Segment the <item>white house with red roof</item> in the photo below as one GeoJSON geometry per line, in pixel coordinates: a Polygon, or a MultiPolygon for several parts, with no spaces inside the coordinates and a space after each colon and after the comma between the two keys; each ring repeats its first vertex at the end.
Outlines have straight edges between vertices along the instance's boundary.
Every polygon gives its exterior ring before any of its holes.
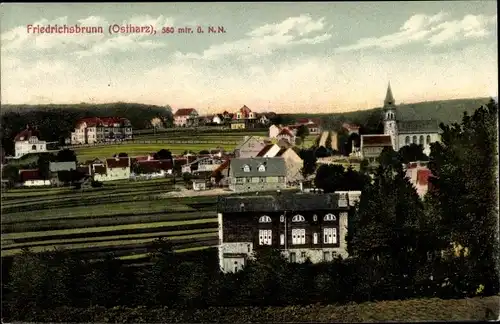
{"type": "Polygon", "coordinates": [[[181,108],[176,111],[173,117],[174,117],[174,125],[177,127],[186,127],[193,126],[197,125],[197,123],[199,115],[196,109],[192,108],[181,108]]]}
{"type": "Polygon", "coordinates": [[[257,115],[253,112],[252,112],[250,108],[245,105],[244,106],[240,108],[237,112],[235,112],[232,118],[231,125],[231,129],[244,129],[253,127],[256,124],[257,120],[257,115]]]}
{"type": "Polygon", "coordinates": [[[429,189],[430,182],[429,180],[432,175],[431,170],[427,166],[427,162],[417,161],[416,162],[412,162],[406,165],[406,177],[408,178],[415,188],[419,197],[423,199],[429,189]]]}
{"type": "Polygon", "coordinates": [[[108,181],[121,180],[125,180],[130,179],[131,173],[131,161],[130,157],[121,158],[117,157],[116,158],[106,159],[105,166],[94,166],[94,180],[103,182],[108,181]]]}
{"type": "Polygon", "coordinates": [[[130,122],[128,119],[119,117],[90,117],[81,119],[77,122],[74,133],[72,131],[70,140],[72,145],[85,144],[89,144],[118,141],[131,140],[133,136],[132,127],[130,122]]]}
{"type": "Polygon", "coordinates": [[[39,169],[26,169],[22,170],[19,170],[19,176],[20,182],[23,186],[30,187],[45,186],[49,186],[51,185],[51,181],[47,179],[44,179],[41,175],[39,169]]]}
{"type": "Polygon", "coordinates": [[[276,137],[276,139],[281,140],[285,140],[292,145],[295,145],[295,138],[296,140],[295,132],[286,127],[284,129],[283,127],[276,137]]]}
{"type": "Polygon", "coordinates": [[[14,139],[15,145],[15,153],[14,158],[18,159],[27,154],[34,153],[47,152],[47,142],[40,140],[40,135],[38,131],[27,126],[27,128],[19,133],[14,139]]]}

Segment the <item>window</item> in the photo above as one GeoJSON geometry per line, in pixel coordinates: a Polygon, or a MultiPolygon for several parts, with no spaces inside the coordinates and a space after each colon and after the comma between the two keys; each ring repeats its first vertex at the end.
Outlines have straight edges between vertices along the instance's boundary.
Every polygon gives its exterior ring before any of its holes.
{"type": "Polygon", "coordinates": [[[412,141],[413,144],[417,144],[417,136],[413,136],[412,141]]]}
{"type": "Polygon", "coordinates": [[[284,245],[285,243],[285,238],[284,234],[280,234],[280,245],[284,245]]]}
{"type": "Polygon", "coordinates": [[[422,144],[423,146],[424,142],[424,136],[422,135],[420,135],[419,140],[419,144],[422,144]]]}
{"type": "Polygon", "coordinates": [[[290,254],[290,262],[294,263],[295,261],[296,263],[296,253],[292,252],[290,254]]]}
{"type": "Polygon", "coordinates": [[[243,170],[245,172],[250,172],[250,166],[248,165],[244,165],[243,170]]]}
{"type": "Polygon", "coordinates": [[[36,145],[33,145],[32,148],[32,150],[36,150],[36,145]]]}
{"type": "Polygon", "coordinates": [[[305,229],[292,229],[292,244],[297,245],[301,244],[305,244],[305,229]]]}
{"type": "Polygon", "coordinates": [[[313,221],[317,221],[317,216],[315,213],[313,216],[313,221]]]}
{"type": "Polygon", "coordinates": [[[304,222],[305,220],[305,218],[301,215],[295,215],[294,217],[293,215],[292,222],[304,222]]]}
{"type": "Polygon", "coordinates": [[[261,172],[265,172],[266,170],[266,169],[265,165],[261,165],[258,167],[258,171],[261,172]]]}
{"type": "Polygon", "coordinates": [[[336,219],[335,215],[331,214],[328,214],[324,216],[324,221],[336,221],[336,219]]]}
{"type": "Polygon", "coordinates": [[[302,251],[304,252],[301,252],[301,258],[304,259],[306,258],[306,252],[302,251]]]}
{"type": "Polygon", "coordinates": [[[410,144],[410,138],[411,137],[407,136],[405,138],[405,144],[408,145],[410,144]]]}
{"type": "Polygon", "coordinates": [[[280,222],[284,222],[284,215],[281,215],[280,218],[280,222]]]}
{"type": "Polygon", "coordinates": [[[318,233],[314,233],[313,236],[313,242],[314,244],[318,244],[318,233]]]}
{"type": "Polygon", "coordinates": [[[259,219],[259,223],[271,223],[271,218],[269,216],[265,215],[263,217],[262,215],[259,219]]]}
{"type": "Polygon", "coordinates": [[[243,178],[239,177],[237,178],[236,179],[236,183],[238,184],[242,184],[243,182],[243,178]]]}
{"type": "Polygon", "coordinates": [[[430,135],[427,135],[426,138],[426,144],[430,144],[431,140],[431,139],[430,135]]]}
{"type": "Polygon", "coordinates": [[[323,256],[324,261],[328,261],[332,260],[330,258],[331,254],[329,252],[325,252],[324,251],[323,256]]]}
{"type": "Polygon", "coordinates": [[[336,228],[326,228],[323,230],[324,236],[324,243],[327,244],[336,244],[337,242],[337,233],[336,228]]]}
{"type": "Polygon", "coordinates": [[[266,182],[266,178],[264,177],[260,177],[259,180],[260,183],[265,183],[266,182]]]}
{"type": "Polygon", "coordinates": [[[259,230],[259,244],[262,245],[271,245],[272,243],[272,231],[270,230],[259,230]]]}

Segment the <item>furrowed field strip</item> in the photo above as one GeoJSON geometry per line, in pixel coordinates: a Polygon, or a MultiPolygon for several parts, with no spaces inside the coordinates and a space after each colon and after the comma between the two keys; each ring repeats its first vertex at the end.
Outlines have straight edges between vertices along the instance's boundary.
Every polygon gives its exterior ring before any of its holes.
{"type": "Polygon", "coordinates": [[[140,214],[146,212],[153,213],[183,211],[194,211],[193,208],[184,205],[172,203],[170,200],[151,200],[149,201],[128,202],[109,204],[103,204],[91,206],[84,206],[78,207],[28,211],[29,212],[2,213],[2,221],[11,222],[15,220],[22,220],[37,219],[54,216],[71,218],[74,217],[82,217],[106,215],[129,214],[140,214]]]}
{"type": "Polygon", "coordinates": [[[187,230],[164,232],[143,233],[139,234],[119,235],[79,238],[73,238],[52,240],[29,242],[18,243],[6,244],[2,244],[1,250],[4,250],[34,246],[49,245],[68,244],[92,242],[105,242],[120,240],[127,240],[145,238],[175,237],[177,236],[202,233],[210,233],[217,234],[217,228],[208,228],[206,229],[201,229],[187,230]]]}
{"type": "Polygon", "coordinates": [[[133,216],[127,216],[78,219],[66,220],[62,219],[42,221],[38,222],[3,224],[2,229],[2,233],[9,233],[30,232],[53,230],[63,230],[88,227],[110,226],[127,225],[141,223],[143,224],[166,221],[175,221],[199,219],[214,219],[213,213],[202,215],[193,215],[187,216],[175,214],[161,214],[133,216]]]}
{"type": "MultiPolygon", "coordinates": [[[[104,247],[116,247],[124,245],[136,245],[150,243],[156,240],[156,238],[151,238],[147,239],[143,239],[109,242],[83,243],[52,246],[34,247],[30,250],[35,253],[49,251],[55,248],[55,247],[69,250],[85,248],[104,247]]],[[[181,236],[177,236],[169,237],[169,240],[178,240],[202,238],[214,236],[214,233],[204,233],[204,234],[181,236]]],[[[10,256],[21,253],[23,249],[13,249],[0,252],[2,257],[10,256]]]]}
{"type": "Polygon", "coordinates": [[[211,219],[207,219],[191,220],[181,221],[159,222],[143,224],[136,224],[112,226],[95,227],[85,228],[79,228],[64,230],[58,230],[39,232],[30,232],[14,233],[2,234],[1,236],[3,240],[12,240],[26,238],[30,238],[58,235],[67,235],[79,233],[100,233],[118,231],[118,230],[156,228],[182,225],[201,224],[207,224],[217,222],[216,218],[211,219]]]}
{"type": "MultiPolygon", "coordinates": [[[[148,258],[150,257],[150,254],[146,253],[141,253],[143,254],[137,254],[124,256],[117,258],[124,261],[128,260],[132,260],[148,258]]],[[[191,248],[179,249],[174,250],[174,252],[179,253],[187,252],[191,252],[209,249],[213,247],[210,246],[205,246],[201,247],[195,247],[191,248]]]]}

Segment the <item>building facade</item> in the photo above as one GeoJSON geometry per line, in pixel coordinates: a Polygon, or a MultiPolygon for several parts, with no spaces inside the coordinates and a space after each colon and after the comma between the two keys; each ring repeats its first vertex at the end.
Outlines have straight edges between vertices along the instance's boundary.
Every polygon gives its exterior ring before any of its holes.
{"type": "Polygon", "coordinates": [[[121,180],[125,180],[130,179],[131,175],[131,159],[128,157],[124,158],[118,158],[106,159],[105,165],[92,164],[92,167],[94,171],[94,180],[103,182],[110,181],[121,180]]]}
{"type": "Polygon", "coordinates": [[[283,148],[278,152],[277,156],[282,157],[285,161],[286,173],[286,177],[287,183],[295,183],[299,181],[303,180],[303,176],[302,172],[303,166],[303,161],[293,148],[283,148]]]}
{"type": "Polygon", "coordinates": [[[303,262],[309,259],[314,263],[331,260],[338,255],[344,257],[348,257],[346,239],[348,219],[352,209],[349,205],[347,196],[336,194],[285,194],[273,196],[219,197],[217,209],[218,209],[219,244],[218,249],[220,269],[224,272],[235,272],[243,268],[248,260],[252,258],[255,251],[267,247],[279,249],[290,262],[303,262]]]}
{"type": "Polygon", "coordinates": [[[198,123],[198,119],[199,115],[196,109],[192,108],[181,108],[183,109],[178,109],[175,113],[173,117],[174,119],[174,126],[179,127],[184,127],[197,126],[198,123]]]}
{"type": "Polygon", "coordinates": [[[233,118],[231,122],[231,129],[239,129],[254,128],[255,126],[258,122],[257,116],[254,112],[250,111],[252,110],[245,105],[243,107],[239,109],[235,114],[234,112],[233,118]]]}
{"type": "Polygon", "coordinates": [[[424,154],[429,155],[430,153],[430,144],[434,142],[440,141],[441,137],[440,135],[441,131],[439,127],[439,122],[435,120],[400,120],[397,115],[397,110],[391,88],[389,83],[384,103],[383,112],[384,130],[384,134],[391,136],[392,147],[397,152],[401,147],[412,144],[417,144],[422,145],[424,154]]]}
{"type": "Polygon", "coordinates": [[[380,155],[385,147],[393,147],[392,137],[388,135],[374,134],[372,135],[361,135],[361,143],[360,150],[362,158],[368,161],[369,163],[376,164],[380,155]]]}
{"type": "Polygon", "coordinates": [[[47,152],[47,142],[40,140],[40,135],[37,130],[33,129],[28,126],[26,129],[21,132],[15,137],[14,142],[15,153],[14,158],[18,159],[27,154],[36,153],[47,152]]]}
{"type": "Polygon", "coordinates": [[[229,172],[229,189],[238,192],[267,191],[273,191],[287,188],[286,187],[286,168],[285,161],[282,157],[268,158],[235,158],[230,161],[229,172]]]}
{"type": "Polygon", "coordinates": [[[246,136],[241,143],[237,145],[235,149],[234,148],[235,157],[240,158],[245,158],[256,157],[268,143],[263,139],[258,137],[252,136],[246,136]]]}
{"type": "Polygon", "coordinates": [[[75,131],[71,133],[70,141],[72,145],[85,144],[90,144],[106,142],[111,142],[129,140],[133,139],[133,133],[131,124],[128,119],[119,117],[93,117],[89,118],[85,118],[78,121],[75,128],[75,131]]]}

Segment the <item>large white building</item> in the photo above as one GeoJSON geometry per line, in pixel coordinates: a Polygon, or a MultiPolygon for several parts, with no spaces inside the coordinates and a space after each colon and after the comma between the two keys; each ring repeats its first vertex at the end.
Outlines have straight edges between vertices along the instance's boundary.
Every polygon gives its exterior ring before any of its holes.
{"type": "Polygon", "coordinates": [[[15,144],[15,154],[14,156],[16,159],[30,153],[38,153],[47,151],[47,145],[46,141],[39,140],[39,132],[36,130],[28,127],[16,136],[14,140],[15,144]]]}
{"type": "Polygon", "coordinates": [[[398,151],[401,147],[412,144],[421,144],[424,150],[424,154],[429,155],[430,153],[430,144],[441,140],[440,133],[439,122],[435,120],[402,120],[398,119],[395,102],[390,85],[389,83],[384,104],[383,111],[384,115],[383,119],[384,125],[384,135],[391,135],[392,145],[394,150],[398,151]]]}
{"type": "Polygon", "coordinates": [[[89,118],[85,118],[78,121],[75,128],[75,131],[71,133],[71,144],[91,144],[103,142],[108,142],[128,140],[132,140],[132,127],[130,122],[127,118],[113,117],[93,117],[89,118]]]}

